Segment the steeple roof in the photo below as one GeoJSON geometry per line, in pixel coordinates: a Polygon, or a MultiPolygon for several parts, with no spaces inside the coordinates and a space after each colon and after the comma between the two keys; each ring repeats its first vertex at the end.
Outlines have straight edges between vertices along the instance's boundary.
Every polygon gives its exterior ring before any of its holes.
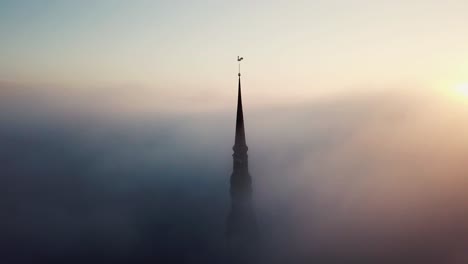
{"type": "Polygon", "coordinates": [[[243,111],[242,103],[241,88],[241,83],[240,72],[238,75],[239,79],[238,80],[238,98],[237,109],[236,126],[235,143],[233,148],[235,152],[242,152],[247,151],[247,146],[246,141],[244,124],[243,111]]]}

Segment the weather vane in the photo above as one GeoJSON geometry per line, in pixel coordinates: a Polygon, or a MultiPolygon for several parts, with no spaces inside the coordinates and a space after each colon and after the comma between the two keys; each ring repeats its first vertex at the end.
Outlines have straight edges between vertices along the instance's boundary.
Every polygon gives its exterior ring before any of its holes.
{"type": "Polygon", "coordinates": [[[240,77],[241,76],[240,69],[240,63],[243,59],[243,57],[237,56],[238,66],[239,70],[238,68],[238,76],[240,77]]]}

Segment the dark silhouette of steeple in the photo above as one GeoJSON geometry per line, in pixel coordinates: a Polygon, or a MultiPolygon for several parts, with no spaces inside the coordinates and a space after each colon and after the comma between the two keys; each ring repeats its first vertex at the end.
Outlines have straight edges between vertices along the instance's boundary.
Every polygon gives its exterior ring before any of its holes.
{"type": "Polygon", "coordinates": [[[242,241],[256,236],[257,230],[256,220],[254,214],[251,202],[252,192],[252,181],[248,169],[248,157],[247,153],[248,149],[246,142],[243,111],[241,91],[241,75],[239,71],[238,78],[238,97],[235,136],[235,142],[233,148],[233,171],[230,180],[231,209],[227,221],[227,228],[226,232],[229,239],[238,241],[242,241]]]}
{"type": "Polygon", "coordinates": [[[244,185],[243,189],[244,188],[250,188],[251,182],[250,176],[248,170],[248,157],[247,153],[248,149],[246,142],[243,112],[241,90],[241,83],[240,72],[238,75],[238,93],[237,112],[236,121],[235,138],[235,142],[233,148],[234,153],[233,156],[233,173],[231,177],[231,192],[233,182],[236,187],[242,187],[239,185],[244,185]]]}
{"type": "Polygon", "coordinates": [[[241,91],[241,82],[240,73],[237,75],[239,76],[238,83],[238,98],[237,109],[236,124],[235,143],[233,149],[236,152],[246,154],[246,153],[248,149],[246,143],[245,132],[243,114],[242,100],[241,91]]]}

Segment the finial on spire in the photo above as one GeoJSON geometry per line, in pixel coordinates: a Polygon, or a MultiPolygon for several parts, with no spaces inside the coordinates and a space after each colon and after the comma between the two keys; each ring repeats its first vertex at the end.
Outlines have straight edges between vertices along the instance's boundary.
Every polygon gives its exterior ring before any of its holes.
{"type": "Polygon", "coordinates": [[[243,57],[237,56],[238,65],[239,69],[238,74],[239,78],[241,76],[240,69],[240,63],[243,59],[243,57]]]}

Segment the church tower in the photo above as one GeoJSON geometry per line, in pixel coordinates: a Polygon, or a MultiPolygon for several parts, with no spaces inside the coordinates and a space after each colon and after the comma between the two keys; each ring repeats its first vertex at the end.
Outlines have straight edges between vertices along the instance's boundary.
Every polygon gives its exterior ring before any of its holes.
{"type": "MultiPolygon", "coordinates": [[[[233,148],[233,171],[230,178],[230,185],[231,207],[227,222],[227,234],[228,238],[237,240],[254,236],[256,236],[257,230],[256,220],[253,211],[251,202],[252,192],[252,181],[248,169],[248,157],[247,153],[248,149],[246,142],[241,91],[241,75],[239,69],[238,78],[238,87],[237,110],[235,136],[235,142],[233,148]]],[[[243,58],[238,58],[239,63],[243,58]]]]}

